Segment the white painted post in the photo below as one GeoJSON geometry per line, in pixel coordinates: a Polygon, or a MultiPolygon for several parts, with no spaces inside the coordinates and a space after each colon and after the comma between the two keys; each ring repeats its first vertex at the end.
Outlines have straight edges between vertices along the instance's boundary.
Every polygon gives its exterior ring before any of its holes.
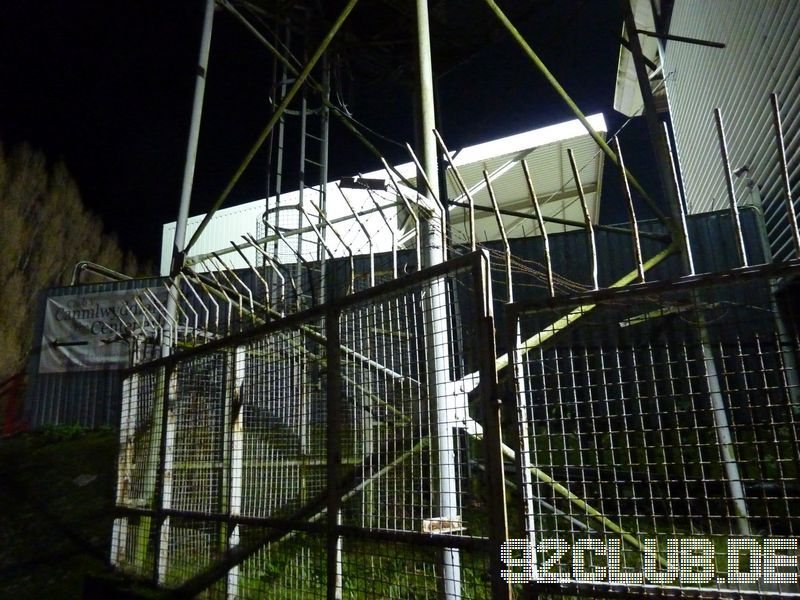
{"type": "MultiPolygon", "coordinates": [[[[134,436],[138,409],[138,389],[139,377],[137,373],[123,381],[120,432],[120,451],[118,461],[116,501],[116,506],[126,506],[129,502],[128,493],[133,467],[134,436]]],[[[122,517],[114,519],[112,534],[112,543],[110,560],[113,565],[119,568],[127,561],[128,517],[122,517]]]]}
{"type": "MultiPolygon", "coordinates": [[[[169,380],[166,384],[168,388],[167,397],[162,400],[167,404],[166,417],[166,441],[164,452],[162,481],[161,508],[168,510],[172,508],[174,448],[177,426],[177,417],[171,405],[177,394],[177,382],[178,372],[176,367],[170,374],[169,380]]],[[[158,584],[165,584],[168,565],[170,527],[172,526],[168,515],[163,521],[159,532],[160,540],[159,544],[158,565],[158,584]]],[[[155,419],[161,418],[161,414],[154,414],[155,419]]],[[[159,445],[161,440],[155,440],[159,445]]]]}
{"type": "MultiPolygon", "coordinates": [[[[233,411],[230,463],[229,514],[233,517],[241,515],[244,442],[244,408],[241,402],[241,392],[244,378],[245,360],[245,349],[242,345],[235,349],[232,368],[234,385],[233,392],[233,401],[228,409],[233,411]]],[[[229,570],[227,582],[227,598],[232,599],[238,597],[239,579],[239,567],[238,565],[229,570]]],[[[229,548],[237,546],[240,541],[240,532],[239,525],[235,525],[229,536],[229,548]]]]}

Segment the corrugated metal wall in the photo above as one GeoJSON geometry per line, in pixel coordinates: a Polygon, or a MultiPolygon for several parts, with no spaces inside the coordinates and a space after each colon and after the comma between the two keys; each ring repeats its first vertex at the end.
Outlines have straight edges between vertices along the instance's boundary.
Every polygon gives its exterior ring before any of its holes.
{"type": "MultiPolygon", "coordinates": [[[[39,356],[35,353],[29,364],[29,383],[26,401],[26,417],[30,427],[37,428],[47,424],[77,423],[89,427],[118,426],[121,391],[119,370],[89,371],[42,375],[38,374],[39,356]]],[[[738,265],[729,213],[721,212],[694,216],[688,219],[697,272],[721,271],[738,265]]],[[[573,231],[550,236],[554,273],[577,284],[590,284],[588,246],[585,231],[573,231]]],[[[630,236],[622,233],[596,231],[600,284],[606,287],[635,268],[630,236]]],[[[64,296],[161,285],[163,278],[116,283],[109,283],[51,289],[40,301],[36,335],[37,342],[41,339],[45,304],[47,296],[64,296]]],[[[501,260],[494,258],[492,262],[493,291],[499,348],[502,353],[505,341],[502,304],[507,300],[504,266],[501,260]]],[[[753,265],[764,261],[758,230],[759,216],[755,210],[744,209],[740,212],[748,256],[753,265]]],[[[541,236],[527,238],[511,240],[512,254],[532,268],[545,262],[541,236]]],[[[547,295],[542,277],[518,269],[514,275],[516,300],[531,299],[547,295]]],[[[648,280],[663,280],[682,276],[681,263],[674,255],[647,274],[648,280]]],[[[666,248],[666,242],[642,238],[642,249],[646,259],[666,248]]],[[[361,288],[367,280],[369,260],[362,256],[357,258],[355,265],[361,288]]],[[[403,251],[397,260],[403,271],[408,264],[413,269],[413,251],[403,251]]],[[[665,234],[665,228],[657,222],[644,222],[639,226],[644,230],[665,234]]],[[[343,294],[348,265],[344,259],[337,259],[342,273],[338,293],[343,294]]],[[[379,254],[375,261],[384,271],[391,262],[391,255],[379,254]]],[[[503,249],[498,241],[484,246],[498,252],[503,249]]],[[[242,279],[249,281],[248,273],[241,272],[242,279]]]]}
{"type": "Polygon", "coordinates": [[[769,237],[775,258],[787,258],[792,252],[789,226],[779,176],[777,153],[769,94],[776,91],[780,99],[794,200],[800,195],[800,4],[795,0],[676,0],[670,28],[671,34],[722,42],[727,46],[723,49],[668,41],[664,61],[668,95],[689,211],[696,213],[724,208],[728,201],[713,113],[717,106],[722,112],[733,170],[746,165],[755,188],[748,189],[746,176],[738,177],[735,185],[740,204],[754,201],[758,192],[763,201],[769,237]]]}
{"type": "Polygon", "coordinates": [[[77,424],[87,427],[118,426],[121,391],[120,371],[114,369],[65,373],[39,374],[39,355],[38,347],[41,342],[46,301],[48,297],[71,296],[107,291],[135,289],[162,285],[165,279],[140,279],[124,282],[112,282],[55,288],[51,288],[41,295],[37,304],[37,319],[34,341],[35,347],[28,364],[28,385],[25,399],[24,416],[28,427],[35,429],[47,424],[77,424]]]}

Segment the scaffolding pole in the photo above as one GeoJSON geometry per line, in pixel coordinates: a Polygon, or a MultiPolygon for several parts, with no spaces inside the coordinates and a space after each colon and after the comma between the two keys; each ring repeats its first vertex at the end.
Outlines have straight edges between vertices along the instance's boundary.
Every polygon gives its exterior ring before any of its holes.
{"type": "Polygon", "coordinates": [[[312,71],[359,0],[349,0],[344,8],[304,68],[297,76],[293,84],[279,105],[225,188],[219,195],[188,243],[184,251],[188,251],[196,242],[216,212],[226,200],[248,166],[260,149],[282,116],[295,95],[299,92],[312,71]]]}
{"type": "MultiPolygon", "coordinates": [[[[619,166],[617,156],[595,129],[591,125],[586,117],[550,71],[494,0],[485,0],[487,4],[512,37],[537,68],[582,124],[601,150],[611,160],[614,165],[619,166]]],[[[632,174],[628,171],[628,176],[630,183],[646,202],[658,219],[672,228],[672,224],[632,174]]]]}
{"type": "MultiPolygon", "coordinates": [[[[668,131],[659,126],[657,113],[640,43],[630,0],[622,0],[629,47],[631,52],[644,105],[644,113],[656,158],[657,170],[668,200],[672,217],[671,231],[674,243],[679,250],[684,269],[690,276],[694,271],[690,242],[685,225],[685,218],[677,184],[679,173],[670,169],[676,165],[670,154],[668,131]]],[[[729,491],[739,533],[746,536],[750,535],[746,497],[737,460],[725,401],[704,315],[698,310],[697,316],[702,366],[712,408],[715,433],[722,457],[729,491]]],[[[737,247],[742,261],[746,266],[746,254],[731,184],[720,115],[716,112],[721,149],[726,170],[738,243],[737,247]]],[[[694,292],[691,296],[696,307],[701,305],[698,295],[694,292]]],[[[644,271],[640,269],[640,280],[644,281],[644,271]]],[[[620,157],[620,168],[625,176],[624,167],[620,157]]],[[[632,210],[632,201],[628,200],[629,210],[632,210]]],[[[638,239],[635,244],[638,248],[638,239]]]]}

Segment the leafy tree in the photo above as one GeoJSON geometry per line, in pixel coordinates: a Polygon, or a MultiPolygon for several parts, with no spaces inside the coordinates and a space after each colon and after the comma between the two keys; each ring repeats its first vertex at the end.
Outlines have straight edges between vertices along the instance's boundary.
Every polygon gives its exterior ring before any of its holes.
{"type": "Polygon", "coordinates": [[[128,274],[136,274],[139,269],[134,255],[121,251],[115,235],[104,233],[102,221],[84,207],[77,185],[63,163],[49,164],[44,155],[24,144],[7,151],[0,145],[0,382],[23,369],[33,344],[36,299],[42,290],[51,286],[69,284],[74,265],[81,260],[89,260],[128,274]]]}

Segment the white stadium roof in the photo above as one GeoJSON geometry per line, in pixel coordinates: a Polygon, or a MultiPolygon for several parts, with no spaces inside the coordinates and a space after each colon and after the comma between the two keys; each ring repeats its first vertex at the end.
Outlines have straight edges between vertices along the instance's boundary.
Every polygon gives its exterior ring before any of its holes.
{"type": "MultiPolygon", "coordinates": [[[[520,161],[526,159],[543,215],[578,222],[583,221],[577,190],[566,150],[571,149],[575,157],[591,218],[597,223],[604,156],[578,119],[452,151],[451,158],[472,194],[477,206],[490,207],[491,203],[482,172],[487,171],[501,209],[533,216],[533,207],[520,161]]],[[[257,236],[264,230],[258,226],[265,209],[265,199],[255,201],[219,210],[190,252],[188,261],[216,250],[226,252],[226,262],[236,269],[247,265],[235,252],[228,252],[231,241],[240,242],[243,234],[257,236]]],[[[468,210],[453,205],[448,212],[453,243],[466,243],[468,239],[468,210]]],[[[500,233],[493,213],[479,210],[475,213],[477,241],[500,239],[500,233]]],[[[512,238],[539,234],[534,219],[517,216],[503,216],[506,233],[512,238]]],[[[328,187],[327,213],[330,219],[346,217],[349,210],[344,205],[337,182],[329,182],[328,187]]],[[[386,180],[388,193],[380,192],[379,203],[393,209],[392,218],[404,223],[403,208],[395,208],[390,196],[392,191],[384,169],[360,175],[367,179],[386,180]]],[[[175,222],[163,225],[161,268],[162,275],[168,272],[175,222]]],[[[375,195],[356,189],[346,189],[346,195],[356,210],[374,208],[375,195]]],[[[454,176],[448,168],[446,176],[448,198],[466,203],[454,176]]],[[[588,116],[589,123],[602,137],[608,131],[602,114],[588,116]]],[[[415,183],[416,167],[410,162],[398,166],[397,171],[410,182],[415,183]]],[[[281,202],[287,214],[299,198],[296,191],[281,195],[281,202]]],[[[367,240],[346,240],[354,253],[367,253],[367,240]]],[[[550,223],[546,226],[549,234],[574,229],[569,225],[550,223]]],[[[198,226],[204,215],[189,218],[188,235],[198,226]]],[[[304,249],[314,244],[314,234],[306,232],[303,236],[304,249]]],[[[380,236],[374,251],[387,251],[385,236],[380,236]]],[[[318,190],[306,188],[306,197],[318,203],[318,190]]],[[[286,231],[290,224],[282,212],[281,221],[286,231]]],[[[341,227],[350,231],[359,232],[359,227],[341,227]]],[[[344,255],[343,248],[334,253],[344,255]]],[[[334,248],[338,242],[331,240],[334,248]]]]}

